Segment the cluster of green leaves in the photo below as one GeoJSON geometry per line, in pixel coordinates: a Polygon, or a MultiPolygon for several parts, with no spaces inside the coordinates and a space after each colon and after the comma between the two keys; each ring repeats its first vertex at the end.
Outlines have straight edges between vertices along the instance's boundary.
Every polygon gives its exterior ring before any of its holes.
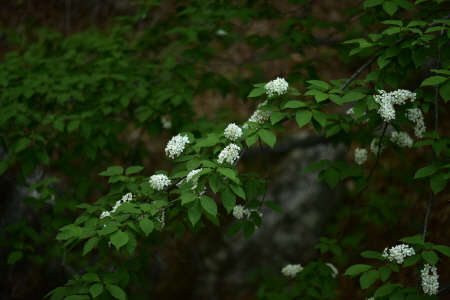
{"type": "MultiPolygon", "coordinates": [[[[389,283],[392,272],[400,272],[400,268],[397,262],[388,262],[377,268],[371,265],[365,264],[360,264],[354,265],[347,269],[344,275],[348,275],[353,277],[360,276],[360,283],[361,289],[369,289],[379,278],[384,284],[371,293],[371,297],[378,299],[397,299],[401,300],[406,299],[410,300],[415,299],[439,299],[434,295],[421,295],[417,287],[408,287],[399,283],[389,283]]],[[[439,252],[444,255],[450,257],[450,247],[443,245],[435,245],[430,242],[425,242],[422,235],[415,236],[401,239],[398,241],[409,244],[414,249],[416,254],[411,256],[406,257],[402,265],[402,270],[412,266],[415,270],[419,269],[418,264],[425,262],[433,266],[440,260],[436,252],[439,252]]],[[[365,251],[360,254],[364,257],[382,261],[386,261],[382,254],[374,251],[365,251]]],[[[407,270],[402,272],[409,272],[407,270]]]]}

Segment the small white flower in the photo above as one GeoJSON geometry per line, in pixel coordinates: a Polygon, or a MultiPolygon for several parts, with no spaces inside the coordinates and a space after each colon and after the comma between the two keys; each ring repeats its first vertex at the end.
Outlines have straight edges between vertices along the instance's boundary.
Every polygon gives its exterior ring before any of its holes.
{"type": "Polygon", "coordinates": [[[332,271],[332,276],[334,279],[337,275],[339,273],[337,269],[333,264],[329,263],[324,263],[328,266],[329,266],[332,271]]]}
{"type": "Polygon", "coordinates": [[[392,249],[385,248],[383,255],[382,253],[383,258],[387,259],[392,262],[396,262],[399,264],[403,263],[405,258],[409,256],[412,256],[416,254],[414,249],[411,247],[405,244],[401,244],[391,248],[392,249]]]}
{"type": "Polygon", "coordinates": [[[401,147],[407,147],[411,148],[413,144],[413,141],[407,133],[403,132],[392,132],[391,135],[391,141],[396,143],[401,147]]]}
{"type": "Polygon", "coordinates": [[[241,205],[236,205],[233,209],[233,216],[237,219],[242,219],[245,213],[246,215],[248,211],[247,209],[246,209],[241,205]]]}
{"type": "Polygon", "coordinates": [[[423,270],[421,272],[422,286],[425,294],[432,295],[436,295],[438,290],[439,286],[438,280],[439,276],[437,273],[437,269],[435,266],[431,267],[431,265],[427,263],[424,266],[423,270]],[[429,273],[431,272],[432,274],[429,273]]]}
{"type": "Polygon", "coordinates": [[[303,268],[300,264],[291,265],[293,264],[289,264],[283,268],[282,271],[283,275],[288,276],[294,277],[300,272],[304,269],[303,268]]]}
{"type": "MultiPolygon", "coordinates": [[[[377,154],[378,154],[380,138],[377,137],[373,139],[370,145],[370,149],[372,153],[377,154]]],[[[380,154],[385,148],[385,144],[383,141],[381,145],[380,154]]]]}
{"type": "Polygon", "coordinates": [[[367,159],[367,150],[365,149],[356,148],[355,151],[355,162],[359,165],[363,164],[367,159]]]}
{"type": "Polygon", "coordinates": [[[100,216],[101,220],[102,219],[105,217],[110,216],[110,212],[108,211],[104,211],[100,216]]]}
{"type": "MultiPolygon", "coordinates": [[[[259,110],[257,109],[249,119],[248,121],[253,122],[260,124],[264,124],[265,123],[269,120],[270,116],[272,113],[272,111],[263,110],[259,110]]],[[[245,124],[242,126],[244,129],[251,128],[255,128],[255,127],[250,125],[245,124]]],[[[267,104],[268,102],[267,100],[262,103],[258,105],[258,108],[267,104]]]]}
{"type": "Polygon", "coordinates": [[[420,109],[418,108],[412,108],[407,110],[407,117],[410,121],[415,123],[414,130],[415,134],[417,138],[422,138],[422,133],[426,131],[426,127],[425,127],[423,115],[420,109]]]}
{"type": "Polygon", "coordinates": [[[380,106],[378,112],[383,119],[387,122],[395,118],[395,112],[394,105],[404,105],[409,98],[413,103],[416,98],[416,94],[406,90],[400,89],[389,93],[387,93],[383,90],[379,91],[380,95],[374,95],[374,99],[380,106]]]}
{"type": "Polygon", "coordinates": [[[233,141],[235,141],[240,137],[242,136],[242,130],[240,127],[233,123],[232,123],[228,125],[224,132],[225,137],[233,141]]]}
{"type": "Polygon", "coordinates": [[[193,170],[187,175],[186,180],[188,183],[191,180],[193,180],[193,187],[190,189],[195,189],[197,187],[198,183],[199,176],[195,176],[202,170],[202,168],[198,168],[200,169],[193,170]]]}
{"type": "Polygon", "coordinates": [[[173,158],[177,157],[183,152],[185,148],[185,144],[189,143],[189,140],[187,136],[181,136],[179,133],[178,135],[173,137],[168,143],[165,149],[166,155],[167,155],[171,158],[173,158]]]}
{"type": "Polygon", "coordinates": [[[165,211],[161,211],[157,217],[156,215],[156,219],[160,222],[161,226],[162,229],[165,225],[165,211]]]}
{"type": "Polygon", "coordinates": [[[172,124],[170,118],[165,116],[163,116],[161,117],[161,121],[162,127],[166,130],[170,129],[172,128],[172,124]]]}
{"type": "Polygon", "coordinates": [[[159,175],[152,175],[149,180],[150,183],[152,188],[158,191],[162,191],[165,187],[170,185],[171,181],[170,180],[166,175],[162,174],[157,174],[159,175]]]}
{"type": "Polygon", "coordinates": [[[265,88],[267,91],[268,96],[271,97],[275,94],[281,95],[286,93],[287,90],[289,85],[285,80],[284,78],[279,78],[279,77],[276,79],[271,81],[265,85],[265,88]]]}
{"type": "Polygon", "coordinates": [[[230,144],[223,149],[219,155],[218,159],[218,163],[221,164],[225,161],[230,162],[228,163],[233,164],[234,162],[239,156],[240,147],[233,143],[230,144]]]}
{"type": "Polygon", "coordinates": [[[228,35],[228,34],[225,30],[221,29],[219,29],[216,31],[216,35],[223,36],[228,35]]]}

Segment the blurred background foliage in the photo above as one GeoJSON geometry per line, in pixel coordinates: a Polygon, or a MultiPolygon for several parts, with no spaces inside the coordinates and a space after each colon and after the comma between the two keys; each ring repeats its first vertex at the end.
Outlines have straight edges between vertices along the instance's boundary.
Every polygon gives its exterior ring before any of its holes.
{"type": "MultiPolygon", "coordinates": [[[[362,10],[362,1],[299,0],[285,1],[248,0],[244,1],[209,0],[169,1],[144,0],[66,1],[4,0],[0,9],[0,166],[2,199],[1,204],[1,299],[40,299],[51,289],[64,284],[72,271],[82,269],[92,258],[80,258],[79,253],[69,252],[53,240],[59,228],[72,222],[80,213],[76,206],[84,202],[92,203],[104,195],[106,182],[97,174],[111,165],[145,165],[145,175],[171,167],[162,150],[168,140],[178,132],[191,131],[197,137],[222,129],[230,122],[240,123],[248,119],[257,105],[246,98],[253,84],[283,77],[293,86],[304,91],[304,80],[348,78],[372,53],[370,48],[350,57],[351,45],[341,43],[347,39],[364,37],[383,28],[379,21],[389,17],[381,8],[362,10]]],[[[358,253],[367,248],[381,248],[396,240],[397,235],[388,242],[390,230],[418,231],[420,227],[425,204],[418,204],[427,191],[408,191],[416,165],[414,153],[405,154],[400,161],[394,157],[376,171],[379,181],[374,192],[365,200],[369,205],[355,210],[348,219],[354,203],[350,200],[340,209],[324,234],[339,238],[345,253],[335,262],[342,265],[356,261],[358,253]],[[398,164],[404,169],[400,175],[391,172],[398,164]],[[392,185],[391,178],[403,180],[392,185]]],[[[162,277],[150,273],[142,276],[152,281],[146,286],[133,287],[135,294],[144,298],[150,293],[159,299],[174,299],[182,295],[189,299],[189,281],[184,274],[172,273],[162,277]],[[170,285],[174,280],[187,282],[175,292],[170,285]]],[[[174,238],[168,235],[150,241],[138,255],[143,264],[152,259],[149,246],[162,248],[174,238]]],[[[359,285],[344,277],[340,281],[341,299],[351,299],[359,285]]],[[[426,18],[435,8],[426,3],[414,12],[415,19],[426,18]]],[[[436,226],[446,226],[448,208],[437,204],[442,216],[432,219],[436,226]]],[[[408,21],[413,13],[400,8],[398,15],[408,21]]],[[[412,81],[422,80],[423,69],[410,76],[412,81]]],[[[448,244],[448,231],[443,231],[439,243],[448,244]]],[[[286,124],[286,129],[291,133],[297,124],[286,124]]],[[[269,282],[278,286],[280,279],[269,282]]]]}

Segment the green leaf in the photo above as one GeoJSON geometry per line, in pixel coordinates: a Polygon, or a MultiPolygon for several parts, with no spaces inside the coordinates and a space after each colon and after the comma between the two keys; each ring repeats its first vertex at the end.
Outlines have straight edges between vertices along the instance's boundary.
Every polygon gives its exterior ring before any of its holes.
{"type": "Polygon", "coordinates": [[[300,128],[304,126],[309,123],[312,117],[312,113],[308,110],[298,110],[296,114],[296,120],[300,128]]]}
{"type": "Polygon", "coordinates": [[[393,2],[394,2],[399,6],[408,10],[413,10],[414,8],[413,4],[409,2],[406,0],[393,0],[393,2]]]}
{"type": "Polygon", "coordinates": [[[430,179],[430,184],[432,191],[436,194],[443,190],[446,186],[448,181],[448,179],[447,179],[442,178],[447,174],[440,173],[433,175],[430,179]]]}
{"type": "Polygon", "coordinates": [[[249,221],[246,221],[243,228],[243,232],[246,239],[249,239],[253,234],[255,230],[255,224],[253,222],[249,221]]]}
{"type": "Polygon", "coordinates": [[[403,285],[399,284],[386,284],[377,289],[373,297],[376,299],[376,298],[380,298],[390,294],[398,287],[400,287],[403,285]]]}
{"type": "Polygon", "coordinates": [[[100,295],[103,291],[103,285],[101,284],[95,284],[91,286],[90,291],[91,294],[93,299],[94,299],[100,295]]]}
{"type": "Polygon", "coordinates": [[[369,7],[377,6],[383,4],[383,2],[386,0],[366,0],[364,3],[364,9],[368,8],[369,7]]]}
{"type": "Polygon", "coordinates": [[[118,299],[123,300],[127,299],[126,298],[126,295],[122,288],[118,287],[120,286],[112,285],[108,285],[110,284],[106,285],[106,289],[108,289],[112,296],[113,296],[118,299]]]}
{"type": "Polygon", "coordinates": [[[199,220],[202,214],[201,208],[199,202],[200,201],[194,201],[190,206],[188,210],[188,215],[189,219],[191,222],[192,226],[196,226],[195,225],[199,220]]]}
{"type": "Polygon", "coordinates": [[[181,198],[182,200],[181,205],[184,205],[193,201],[198,198],[198,194],[193,192],[192,190],[189,190],[182,193],[181,198]]]}
{"type": "Polygon", "coordinates": [[[429,166],[419,169],[416,173],[414,177],[414,179],[421,178],[434,174],[439,168],[436,166],[430,165],[432,166],[429,166]]]}
{"type": "Polygon", "coordinates": [[[349,92],[343,96],[342,101],[343,103],[347,102],[351,102],[359,100],[366,97],[366,95],[362,93],[358,92],[349,92]]]}
{"type": "Polygon", "coordinates": [[[449,101],[450,99],[450,81],[446,81],[440,86],[439,91],[440,95],[444,101],[445,102],[449,101]]]}
{"type": "Polygon", "coordinates": [[[415,264],[416,263],[417,263],[421,256],[420,254],[416,254],[416,255],[406,257],[403,264],[403,267],[407,267],[415,264]]]}
{"type": "Polygon", "coordinates": [[[127,252],[127,253],[131,255],[134,251],[137,245],[137,241],[135,236],[133,232],[132,231],[128,229],[128,230],[124,232],[126,233],[128,237],[128,241],[125,247],[125,249],[127,252]]]}
{"type": "Polygon", "coordinates": [[[390,59],[387,59],[383,56],[385,55],[380,55],[377,60],[378,66],[379,64],[380,69],[383,69],[388,63],[389,65],[390,59]]]}
{"type": "Polygon", "coordinates": [[[235,174],[235,170],[234,169],[226,168],[218,168],[218,172],[219,172],[225,176],[226,177],[231,178],[229,179],[234,179],[236,178],[235,174]]]}
{"type": "Polygon", "coordinates": [[[286,118],[286,114],[284,113],[278,112],[277,111],[273,112],[270,116],[270,120],[272,125],[278,122],[284,118],[285,116],[286,118]]]}
{"type": "Polygon", "coordinates": [[[246,196],[244,191],[241,186],[233,182],[233,183],[230,184],[231,190],[237,195],[243,199],[246,200],[246,196]]]}
{"type": "Polygon", "coordinates": [[[10,252],[7,258],[7,264],[13,264],[23,258],[23,252],[21,251],[13,251],[11,252],[10,252]]]}
{"type": "Polygon", "coordinates": [[[331,89],[331,86],[327,83],[323,81],[315,80],[308,80],[310,81],[305,81],[308,83],[312,85],[314,85],[320,87],[325,91],[326,90],[331,89]]]}
{"type": "Polygon", "coordinates": [[[227,238],[228,238],[236,234],[242,227],[246,221],[240,221],[232,223],[228,229],[226,234],[227,238]]]}
{"type": "Polygon", "coordinates": [[[96,236],[94,237],[93,237],[86,242],[84,246],[84,250],[82,256],[83,256],[92,250],[93,248],[97,246],[100,239],[100,237],[96,236]]]}
{"type": "Polygon", "coordinates": [[[371,258],[380,260],[384,260],[384,258],[383,258],[381,253],[376,252],[372,251],[365,251],[361,253],[361,256],[368,258],[371,258]]]}
{"type": "Polygon", "coordinates": [[[202,208],[210,214],[214,216],[218,215],[217,214],[217,206],[215,202],[212,198],[205,195],[203,195],[200,200],[202,208]]]}
{"type": "Polygon", "coordinates": [[[379,276],[382,281],[385,282],[389,279],[392,269],[387,266],[382,266],[379,270],[379,276]]]}
{"type": "Polygon", "coordinates": [[[225,207],[228,213],[230,213],[233,209],[236,204],[236,197],[234,193],[229,189],[227,187],[222,193],[222,198],[221,196],[223,206],[225,207]]]}
{"type": "Polygon", "coordinates": [[[7,161],[3,160],[1,161],[0,162],[0,175],[1,175],[8,169],[8,165],[7,161]]]}
{"type": "Polygon", "coordinates": [[[24,138],[21,138],[17,141],[15,149],[16,151],[16,153],[18,153],[25,149],[31,143],[31,139],[26,137],[22,137],[24,138]]]}
{"type": "Polygon", "coordinates": [[[100,173],[99,175],[103,176],[107,176],[120,175],[123,173],[123,168],[120,166],[114,166],[110,167],[107,167],[109,168],[105,171],[100,173]]]}
{"type": "Polygon", "coordinates": [[[213,174],[209,179],[209,183],[214,193],[217,193],[219,190],[222,184],[222,180],[223,180],[221,176],[217,174],[213,174]]]}
{"type": "Polygon", "coordinates": [[[431,76],[423,81],[420,86],[438,85],[444,82],[445,81],[447,81],[447,78],[442,76],[431,76]]]}
{"type": "Polygon", "coordinates": [[[272,201],[264,201],[263,204],[275,211],[282,213],[283,211],[281,207],[279,205],[272,201]]]}
{"type": "Polygon", "coordinates": [[[67,132],[70,133],[74,131],[78,128],[80,124],[80,120],[73,120],[69,122],[67,126],[67,132]]]}
{"type": "Polygon", "coordinates": [[[412,52],[412,57],[416,68],[419,68],[425,62],[426,56],[426,52],[424,48],[425,47],[421,47],[414,49],[412,52]]]}
{"type": "Polygon", "coordinates": [[[117,224],[110,222],[112,223],[107,223],[105,227],[104,226],[101,230],[97,230],[98,235],[103,236],[101,235],[106,235],[116,231],[118,228],[117,224]]]}
{"type": "Polygon", "coordinates": [[[127,176],[131,174],[137,173],[143,170],[145,168],[141,166],[130,166],[132,167],[128,167],[125,171],[125,173],[127,176]]]}
{"type": "Polygon", "coordinates": [[[246,143],[248,147],[249,147],[255,143],[259,138],[259,136],[256,131],[255,133],[254,133],[250,135],[246,138],[246,143]]]}
{"type": "Polygon", "coordinates": [[[150,219],[146,218],[143,218],[139,220],[139,224],[141,228],[147,237],[151,232],[152,232],[154,228],[154,224],[150,219]]]}
{"type": "Polygon", "coordinates": [[[97,274],[95,273],[87,273],[83,275],[82,274],[82,279],[85,281],[100,281],[100,280],[97,274]]]}
{"type": "Polygon", "coordinates": [[[315,120],[323,127],[325,127],[327,119],[325,114],[317,110],[312,110],[312,115],[315,120]]]}
{"type": "Polygon", "coordinates": [[[423,251],[422,254],[423,259],[433,266],[437,263],[439,259],[437,255],[434,251],[423,251]]]}
{"type": "Polygon", "coordinates": [[[283,109],[292,108],[298,108],[307,106],[308,105],[301,101],[293,100],[295,101],[290,101],[285,104],[283,108],[283,109]]]}
{"type": "Polygon", "coordinates": [[[268,91],[264,88],[257,88],[253,89],[247,97],[247,98],[252,97],[257,97],[262,95],[266,93],[268,91]]]}
{"type": "Polygon", "coordinates": [[[383,8],[388,14],[392,16],[397,10],[398,8],[397,4],[393,2],[389,1],[385,1],[383,4],[383,8]]]}
{"type": "Polygon", "coordinates": [[[417,235],[415,236],[403,238],[398,241],[400,241],[405,243],[414,244],[424,245],[424,242],[421,235],[417,235]]]}
{"type": "Polygon", "coordinates": [[[128,235],[123,232],[124,231],[118,230],[116,231],[110,236],[110,240],[117,250],[128,242],[128,235]]]}
{"type": "Polygon", "coordinates": [[[273,148],[276,142],[276,136],[271,130],[265,129],[261,129],[263,130],[259,130],[258,133],[262,140],[267,143],[267,144],[273,148]]]}
{"type": "Polygon", "coordinates": [[[450,257],[450,248],[449,246],[441,245],[436,245],[432,247],[434,248],[432,249],[434,249],[449,257],[450,257]]]}
{"type": "Polygon", "coordinates": [[[339,172],[333,168],[329,168],[324,171],[324,176],[325,180],[329,185],[332,188],[334,188],[337,184],[339,182],[340,176],[339,172]]]}
{"type": "Polygon", "coordinates": [[[365,289],[371,286],[379,277],[379,272],[376,270],[371,270],[364,272],[360,278],[360,283],[361,289],[365,289]]]}
{"type": "Polygon", "coordinates": [[[357,264],[350,267],[345,271],[344,275],[357,275],[366,271],[372,268],[372,266],[370,265],[361,264],[357,264]]]}
{"type": "Polygon", "coordinates": [[[309,165],[304,169],[299,173],[305,173],[319,170],[324,168],[326,166],[321,163],[314,163],[309,165]]]}

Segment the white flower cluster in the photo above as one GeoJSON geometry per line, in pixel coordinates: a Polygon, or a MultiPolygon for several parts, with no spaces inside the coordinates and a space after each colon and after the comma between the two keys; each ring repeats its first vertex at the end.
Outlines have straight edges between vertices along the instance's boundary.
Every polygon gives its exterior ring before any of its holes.
{"type": "Polygon", "coordinates": [[[269,97],[273,96],[275,93],[279,95],[285,94],[287,90],[289,85],[285,80],[284,78],[279,78],[279,77],[276,79],[271,81],[265,85],[265,88],[269,97]]]}
{"type": "Polygon", "coordinates": [[[170,185],[171,181],[170,180],[166,175],[162,174],[157,174],[159,175],[152,175],[149,180],[150,183],[152,188],[158,191],[162,191],[166,186],[170,185]]]}
{"type": "Polygon", "coordinates": [[[218,160],[218,163],[221,164],[225,161],[230,162],[228,163],[233,164],[234,162],[239,156],[240,147],[233,143],[231,143],[231,144],[227,146],[220,152],[218,160]]]}
{"type": "Polygon", "coordinates": [[[294,277],[300,272],[304,269],[303,268],[300,264],[291,265],[293,264],[289,264],[283,268],[282,271],[283,275],[288,276],[294,277]]]}
{"type": "Polygon", "coordinates": [[[332,276],[334,279],[337,275],[339,273],[337,269],[333,264],[329,263],[324,263],[328,266],[329,266],[332,271],[332,276]]]}
{"type": "Polygon", "coordinates": [[[363,164],[367,159],[367,150],[365,149],[356,148],[355,151],[355,162],[359,165],[363,164]]]}
{"type": "Polygon", "coordinates": [[[431,267],[428,263],[426,264],[425,264],[424,268],[421,272],[422,286],[425,294],[432,295],[436,295],[439,287],[439,285],[438,281],[439,275],[437,274],[437,270],[435,266],[431,267]],[[432,274],[429,273],[431,272],[432,274]]]}
{"type": "Polygon", "coordinates": [[[426,131],[426,127],[425,127],[423,115],[420,109],[418,108],[412,108],[407,110],[407,118],[411,121],[415,123],[414,130],[415,134],[417,138],[422,138],[422,133],[426,131]]]}
{"type": "Polygon", "coordinates": [[[405,244],[401,244],[391,248],[392,249],[385,248],[383,255],[382,253],[383,258],[387,259],[392,262],[393,261],[397,262],[399,264],[403,263],[404,259],[409,256],[412,256],[416,254],[413,248],[405,244]]]}
{"type": "MultiPolygon", "coordinates": [[[[267,122],[271,115],[272,111],[269,111],[265,110],[265,111],[257,109],[249,119],[248,121],[253,122],[260,124],[263,124],[267,122]]],[[[244,124],[243,127],[244,129],[251,128],[255,128],[252,126],[250,126],[246,124],[244,124]]],[[[267,104],[268,102],[267,100],[262,103],[258,105],[258,108],[267,104]]]]}
{"type": "Polygon", "coordinates": [[[171,158],[173,158],[177,157],[183,152],[185,148],[185,144],[189,143],[189,140],[187,136],[181,136],[179,133],[178,135],[173,137],[168,143],[165,149],[166,155],[167,155],[171,158]]]}
{"type": "Polygon", "coordinates": [[[411,148],[413,144],[413,141],[407,133],[403,132],[396,132],[396,131],[391,133],[391,141],[398,144],[401,147],[407,147],[411,148]]]}
{"type": "Polygon", "coordinates": [[[233,141],[236,141],[242,134],[242,130],[240,127],[233,123],[232,123],[228,125],[224,132],[225,137],[233,141]]]}
{"type": "Polygon", "coordinates": [[[161,211],[159,214],[159,216],[156,216],[156,218],[160,223],[161,224],[161,228],[163,228],[165,225],[165,211],[161,211]]]}
{"type": "Polygon", "coordinates": [[[127,193],[127,194],[123,196],[120,200],[117,201],[115,205],[111,211],[104,211],[100,216],[101,219],[108,216],[110,217],[111,216],[110,214],[116,211],[119,206],[123,203],[128,203],[133,200],[133,196],[132,193],[127,193]]]}
{"type": "MultiPolygon", "coordinates": [[[[251,214],[252,211],[257,211],[255,210],[250,210],[241,205],[236,205],[233,209],[233,216],[237,219],[242,219],[246,214],[247,218],[249,218],[251,214]]],[[[257,213],[262,217],[262,213],[260,212],[257,213]]]]}
{"type": "Polygon", "coordinates": [[[193,170],[187,175],[186,180],[188,183],[191,180],[193,180],[193,187],[190,189],[195,189],[197,187],[198,183],[199,176],[195,176],[202,170],[202,168],[198,168],[200,169],[193,170]]]}
{"type": "MultiPolygon", "coordinates": [[[[377,137],[373,139],[370,145],[370,149],[372,153],[377,154],[378,154],[380,138],[377,137]]],[[[383,142],[382,141],[380,153],[385,149],[385,143],[383,142]]]]}
{"type": "Polygon", "coordinates": [[[395,118],[395,111],[393,106],[396,104],[399,105],[405,104],[409,98],[413,103],[416,98],[416,94],[406,90],[401,89],[388,93],[383,90],[379,91],[380,95],[375,95],[374,99],[380,106],[378,112],[383,119],[387,122],[395,118]]]}

